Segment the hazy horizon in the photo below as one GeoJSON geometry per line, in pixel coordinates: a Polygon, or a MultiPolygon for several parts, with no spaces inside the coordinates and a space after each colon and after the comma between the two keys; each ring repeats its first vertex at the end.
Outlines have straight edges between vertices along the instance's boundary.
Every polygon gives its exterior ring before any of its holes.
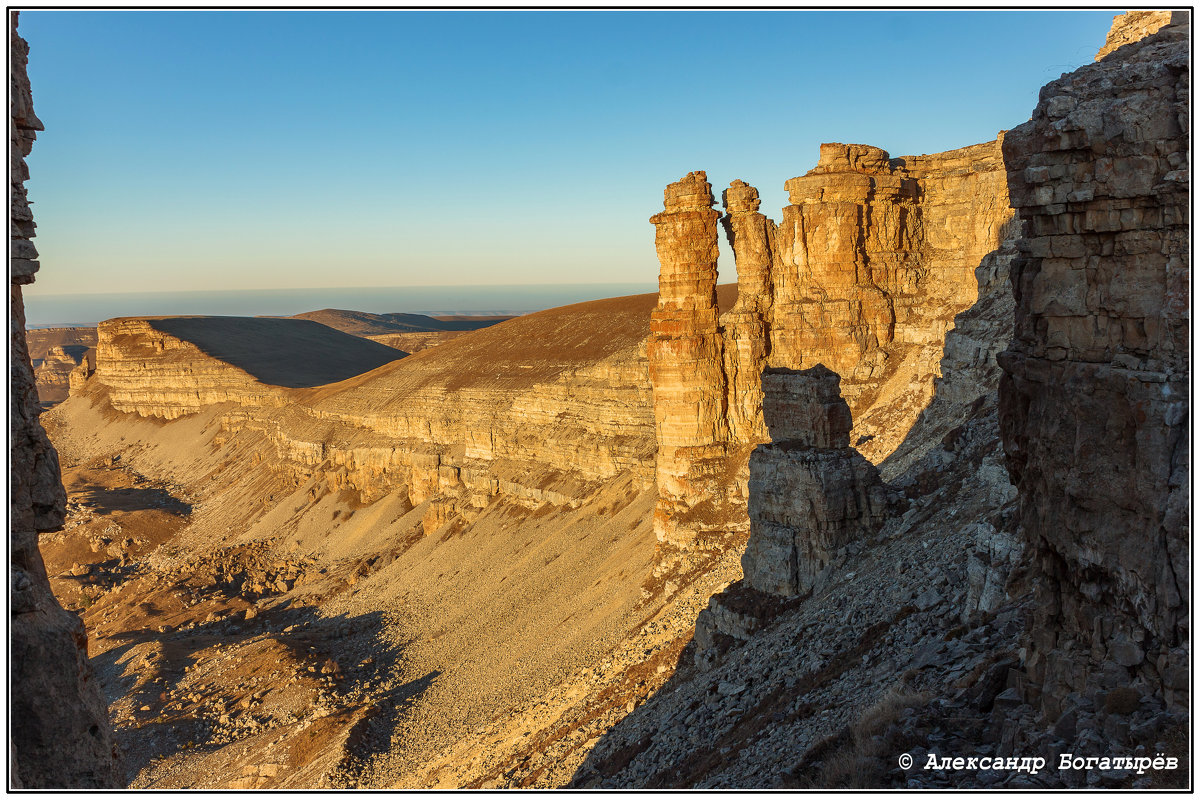
{"type": "Polygon", "coordinates": [[[26,327],[94,326],[97,322],[115,317],[169,315],[250,316],[287,316],[328,308],[376,313],[410,313],[430,315],[518,315],[585,301],[658,291],[656,282],[621,283],[492,285],[488,286],[349,287],[253,290],[199,290],[132,292],[54,293],[37,292],[38,284],[25,288],[26,327]]]}

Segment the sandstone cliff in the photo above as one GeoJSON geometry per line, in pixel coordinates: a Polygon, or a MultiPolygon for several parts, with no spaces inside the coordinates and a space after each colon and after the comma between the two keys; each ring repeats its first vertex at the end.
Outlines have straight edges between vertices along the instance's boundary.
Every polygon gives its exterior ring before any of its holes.
{"type": "Polygon", "coordinates": [[[890,158],[884,150],[864,145],[825,144],[815,169],[785,183],[791,199],[778,226],[759,212],[758,191],[738,180],[723,194],[727,212],[722,220],[738,263],[739,291],[735,307],[717,317],[711,293],[716,281],[716,215],[706,173],[694,173],[666,190],[665,211],[653,218],[661,267],[659,305],[654,316],[650,353],[657,425],[660,504],[655,525],[661,541],[690,548],[713,540],[713,531],[745,530],[746,456],[754,445],[765,441],[760,374],[765,367],[803,369],[822,364],[837,372],[854,420],[852,443],[875,463],[894,452],[932,396],[947,337],[956,316],[979,300],[976,269],[1013,237],[999,138],[991,142],[933,155],[890,158]]]}
{"type": "MultiPolygon", "coordinates": [[[[770,443],[751,458],[751,536],[744,563],[747,578],[714,597],[697,621],[695,662],[678,670],[666,687],[595,747],[576,777],[576,786],[838,788],[888,787],[1125,788],[1186,787],[1189,783],[1188,605],[1188,250],[1188,28],[1154,11],[1118,18],[1098,61],[1046,86],[1032,120],[1003,137],[1005,176],[1019,220],[977,265],[978,302],[958,315],[945,343],[933,398],[880,470],[909,502],[886,516],[880,531],[846,547],[828,581],[804,597],[791,577],[809,553],[776,528],[779,514],[796,516],[858,493],[828,485],[814,498],[809,464],[786,462],[770,443]],[[1046,759],[1039,771],[926,769],[921,761],[952,753],[1022,754],[1046,759]],[[1063,754],[1165,756],[1144,769],[1059,767],[1063,754]],[[897,752],[912,755],[913,767],[896,766],[897,752]]],[[[820,391],[809,388],[806,402],[826,409],[789,416],[841,431],[820,391]]],[[[870,340],[842,338],[842,367],[869,364],[870,340]]],[[[780,398],[769,389],[777,374],[766,371],[764,410],[769,425],[780,398]]],[[[848,162],[879,167],[883,158],[857,150],[848,162]]],[[[841,292],[870,300],[871,288],[845,283],[841,292]]]]}
{"type": "Polygon", "coordinates": [[[352,490],[369,501],[397,491],[413,506],[437,498],[428,522],[436,528],[463,515],[471,517],[499,493],[533,504],[572,505],[593,490],[596,482],[629,470],[641,486],[650,482],[654,447],[645,345],[646,317],[654,298],[646,296],[585,303],[525,316],[465,334],[432,349],[396,361],[397,352],[378,345],[389,365],[353,357],[356,352],[375,344],[302,320],[217,318],[118,319],[101,323],[96,370],[88,391],[120,411],[172,420],[214,406],[223,406],[223,440],[244,432],[265,436],[276,469],[293,481],[319,475],[333,488],[352,490]],[[317,345],[337,348],[328,369],[360,371],[353,378],[304,389],[318,379],[317,345]],[[281,352],[263,353],[264,339],[242,335],[246,326],[290,326],[268,342],[281,352]],[[306,326],[326,331],[315,338],[306,326]]]}
{"type": "Polygon", "coordinates": [[[1187,24],[1187,12],[1162,10],[1134,10],[1115,16],[1104,45],[1096,54],[1095,60],[1099,61],[1119,48],[1139,41],[1175,21],[1182,24],[1187,24]]]}
{"type": "Polygon", "coordinates": [[[38,419],[38,398],[26,343],[22,285],[31,284],[38,269],[37,251],[31,241],[35,229],[24,185],[28,175],[25,160],[42,125],[33,112],[31,90],[27,73],[28,45],[17,33],[18,12],[10,12],[10,280],[10,628],[10,779],[12,788],[115,788],[118,784],[109,720],[87,659],[87,634],[79,617],[63,610],[51,592],[38,544],[38,532],[62,526],[66,502],[57,456],[38,419]]]}
{"type": "Polygon", "coordinates": [[[1149,19],[1157,24],[1165,12],[1135,12],[1115,24],[1101,59],[1043,87],[1033,119],[1008,134],[1004,148],[1013,202],[1025,231],[1013,269],[1017,334],[1002,357],[1001,420],[1009,467],[1021,498],[1020,520],[1031,552],[1039,594],[1025,663],[1041,705],[1051,718],[1057,717],[1069,692],[1088,694],[1099,686],[1129,685],[1180,710],[1188,705],[1188,671],[1189,337],[1190,57],[1187,26],[1171,25],[1136,43],[1128,43],[1149,19]]]}
{"type": "Polygon", "coordinates": [[[34,371],[39,401],[44,408],[66,399],[69,393],[69,381],[71,373],[88,358],[94,359],[94,350],[84,346],[55,346],[48,348],[43,357],[40,364],[36,364],[34,371]]]}
{"type": "Polygon", "coordinates": [[[99,324],[95,379],[108,388],[110,401],[117,410],[170,419],[195,412],[208,405],[223,403],[277,405],[287,402],[283,387],[313,386],[345,379],[403,357],[406,353],[306,320],[266,318],[181,317],[161,318],[117,318],[99,324]]]}

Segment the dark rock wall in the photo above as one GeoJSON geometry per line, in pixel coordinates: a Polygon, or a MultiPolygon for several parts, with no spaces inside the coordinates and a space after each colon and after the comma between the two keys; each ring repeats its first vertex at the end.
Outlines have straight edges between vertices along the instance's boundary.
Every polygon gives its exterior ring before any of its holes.
{"type": "Polygon", "coordinates": [[[1020,520],[1031,558],[1038,600],[1028,642],[1026,666],[1044,711],[1055,718],[1067,694],[1127,684],[1178,709],[1187,705],[1189,439],[1189,27],[1176,23],[1138,42],[1119,47],[1098,61],[1045,86],[1031,121],[1009,132],[1003,143],[1011,197],[1024,229],[1011,272],[1016,308],[1014,343],[1001,356],[1001,427],[1010,473],[1020,493],[1020,520]]]}
{"type": "Polygon", "coordinates": [[[12,237],[10,241],[10,553],[10,783],[12,788],[112,788],[120,786],[106,707],[86,656],[87,633],[79,617],[62,609],[51,592],[38,544],[38,532],[63,525],[66,501],[56,453],[38,420],[38,397],[26,343],[22,285],[32,283],[39,264],[33,243],[34,225],[24,185],[28,175],[25,160],[42,125],[34,114],[27,71],[28,45],[16,32],[17,12],[10,12],[10,216],[12,237]]]}

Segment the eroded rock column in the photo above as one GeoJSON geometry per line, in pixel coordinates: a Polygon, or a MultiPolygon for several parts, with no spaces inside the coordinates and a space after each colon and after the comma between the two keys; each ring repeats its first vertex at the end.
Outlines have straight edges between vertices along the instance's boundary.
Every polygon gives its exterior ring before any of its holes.
{"type": "Polygon", "coordinates": [[[1000,386],[1001,429],[1011,474],[1019,492],[1020,522],[1032,556],[1037,596],[1025,663],[1047,715],[1056,717],[1067,693],[1130,686],[1179,710],[1188,705],[1188,599],[1189,227],[1189,28],[1174,24],[1045,86],[1031,121],[1008,133],[1004,145],[1010,191],[1025,230],[1012,270],[1016,310],[1015,340],[999,360],[1006,373],[1000,386]]]}
{"type": "Polygon", "coordinates": [[[745,585],[770,594],[789,596],[807,593],[841,549],[855,541],[872,535],[882,525],[887,507],[887,494],[876,467],[850,446],[851,414],[839,391],[840,376],[820,364],[808,370],[770,369],[763,373],[764,416],[772,441],[756,448],[750,458],[750,538],[742,561],[745,585]]]}
{"type": "Polygon", "coordinates": [[[715,479],[723,467],[727,429],[725,421],[726,388],[715,291],[718,254],[717,228],[718,212],[713,209],[714,197],[704,171],[690,173],[664,190],[664,211],[650,218],[656,229],[656,247],[660,263],[659,302],[651,317],[648,357],[653,392],[658,448],[656,468],[659,496],[653,524],[659,541],[687,547],[705,527],[705,519],[691,512],[713,491],[715,479]]]}
{"type": "Polygon", "coordinates": [[[58,529],[63,524],[66,500],[56,453],[40,424],[37,391],[26,342],[22,286],[32,283],[39,267],[37,251],[31,241],[35,228],[24,185],[28,175],[25,160],[42,125],[34,114],[27,72],[28,44],[16,33],[18,13],[10,12],[10,296],[10,627],[10,788],[115,788],[119,785],[107,709],[86,656],[87,634],[79,617],[62,609],[51,592],[38,544],[38,531],[58,529]]]}
{"type": "Polygon", "coordinates": [[[739,293],[736,303],[721,319],[723,329],[729,436],[732,442],[755,443],[766,441],[767,432],[762,419],[762,391],[760,377],[769,353],[767,319],[771,310],[773,290],[771,272],[777,225],[758,210],[761,203],[757,189],[735,179],[723,193],[723,204],[727,213],[721,220],[736,260],[739,293]]]}

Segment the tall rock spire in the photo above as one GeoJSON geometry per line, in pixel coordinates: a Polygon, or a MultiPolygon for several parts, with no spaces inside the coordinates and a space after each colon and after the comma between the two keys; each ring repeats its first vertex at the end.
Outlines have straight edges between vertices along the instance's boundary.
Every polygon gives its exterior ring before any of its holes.
{"type": "Polygon", "coordinates": [[[724,316],[725,368],[728,383],[727,390],[728,423],[731,441],[755,443],[768,439],[762,417],[762,393],[760,375],[766,363],[770,344],[767,322],[771,307],[773,290],[771,269],[777,229],[775,223],[759,212],[760,201],[758,190],[740,180],[734,180],[723,194],[723,203],[727,213],[721,220],[736,260],[739,292],[735,306],[724,316]]]}
{"type": "Polygon", "coordinates": [[[667,187],[664,193],[664,211],[650,218],[656,229],[656,247],[660,263],[659,302],[652,315],[648,353],[659,447],[655,469],[660,493],[654,522],[658,540],[680,545],[689,544],[695,531],[681,524],[680,515],[692,505],[684,499],[704,496],[709,473],[702,465],[708,461],[720,461],[728,434],[725,419],[726,388],[716,298],[718,248],[717,227],[719,213],[713,209],[714,198],[705,173],[700,170],[667,187]]]}

